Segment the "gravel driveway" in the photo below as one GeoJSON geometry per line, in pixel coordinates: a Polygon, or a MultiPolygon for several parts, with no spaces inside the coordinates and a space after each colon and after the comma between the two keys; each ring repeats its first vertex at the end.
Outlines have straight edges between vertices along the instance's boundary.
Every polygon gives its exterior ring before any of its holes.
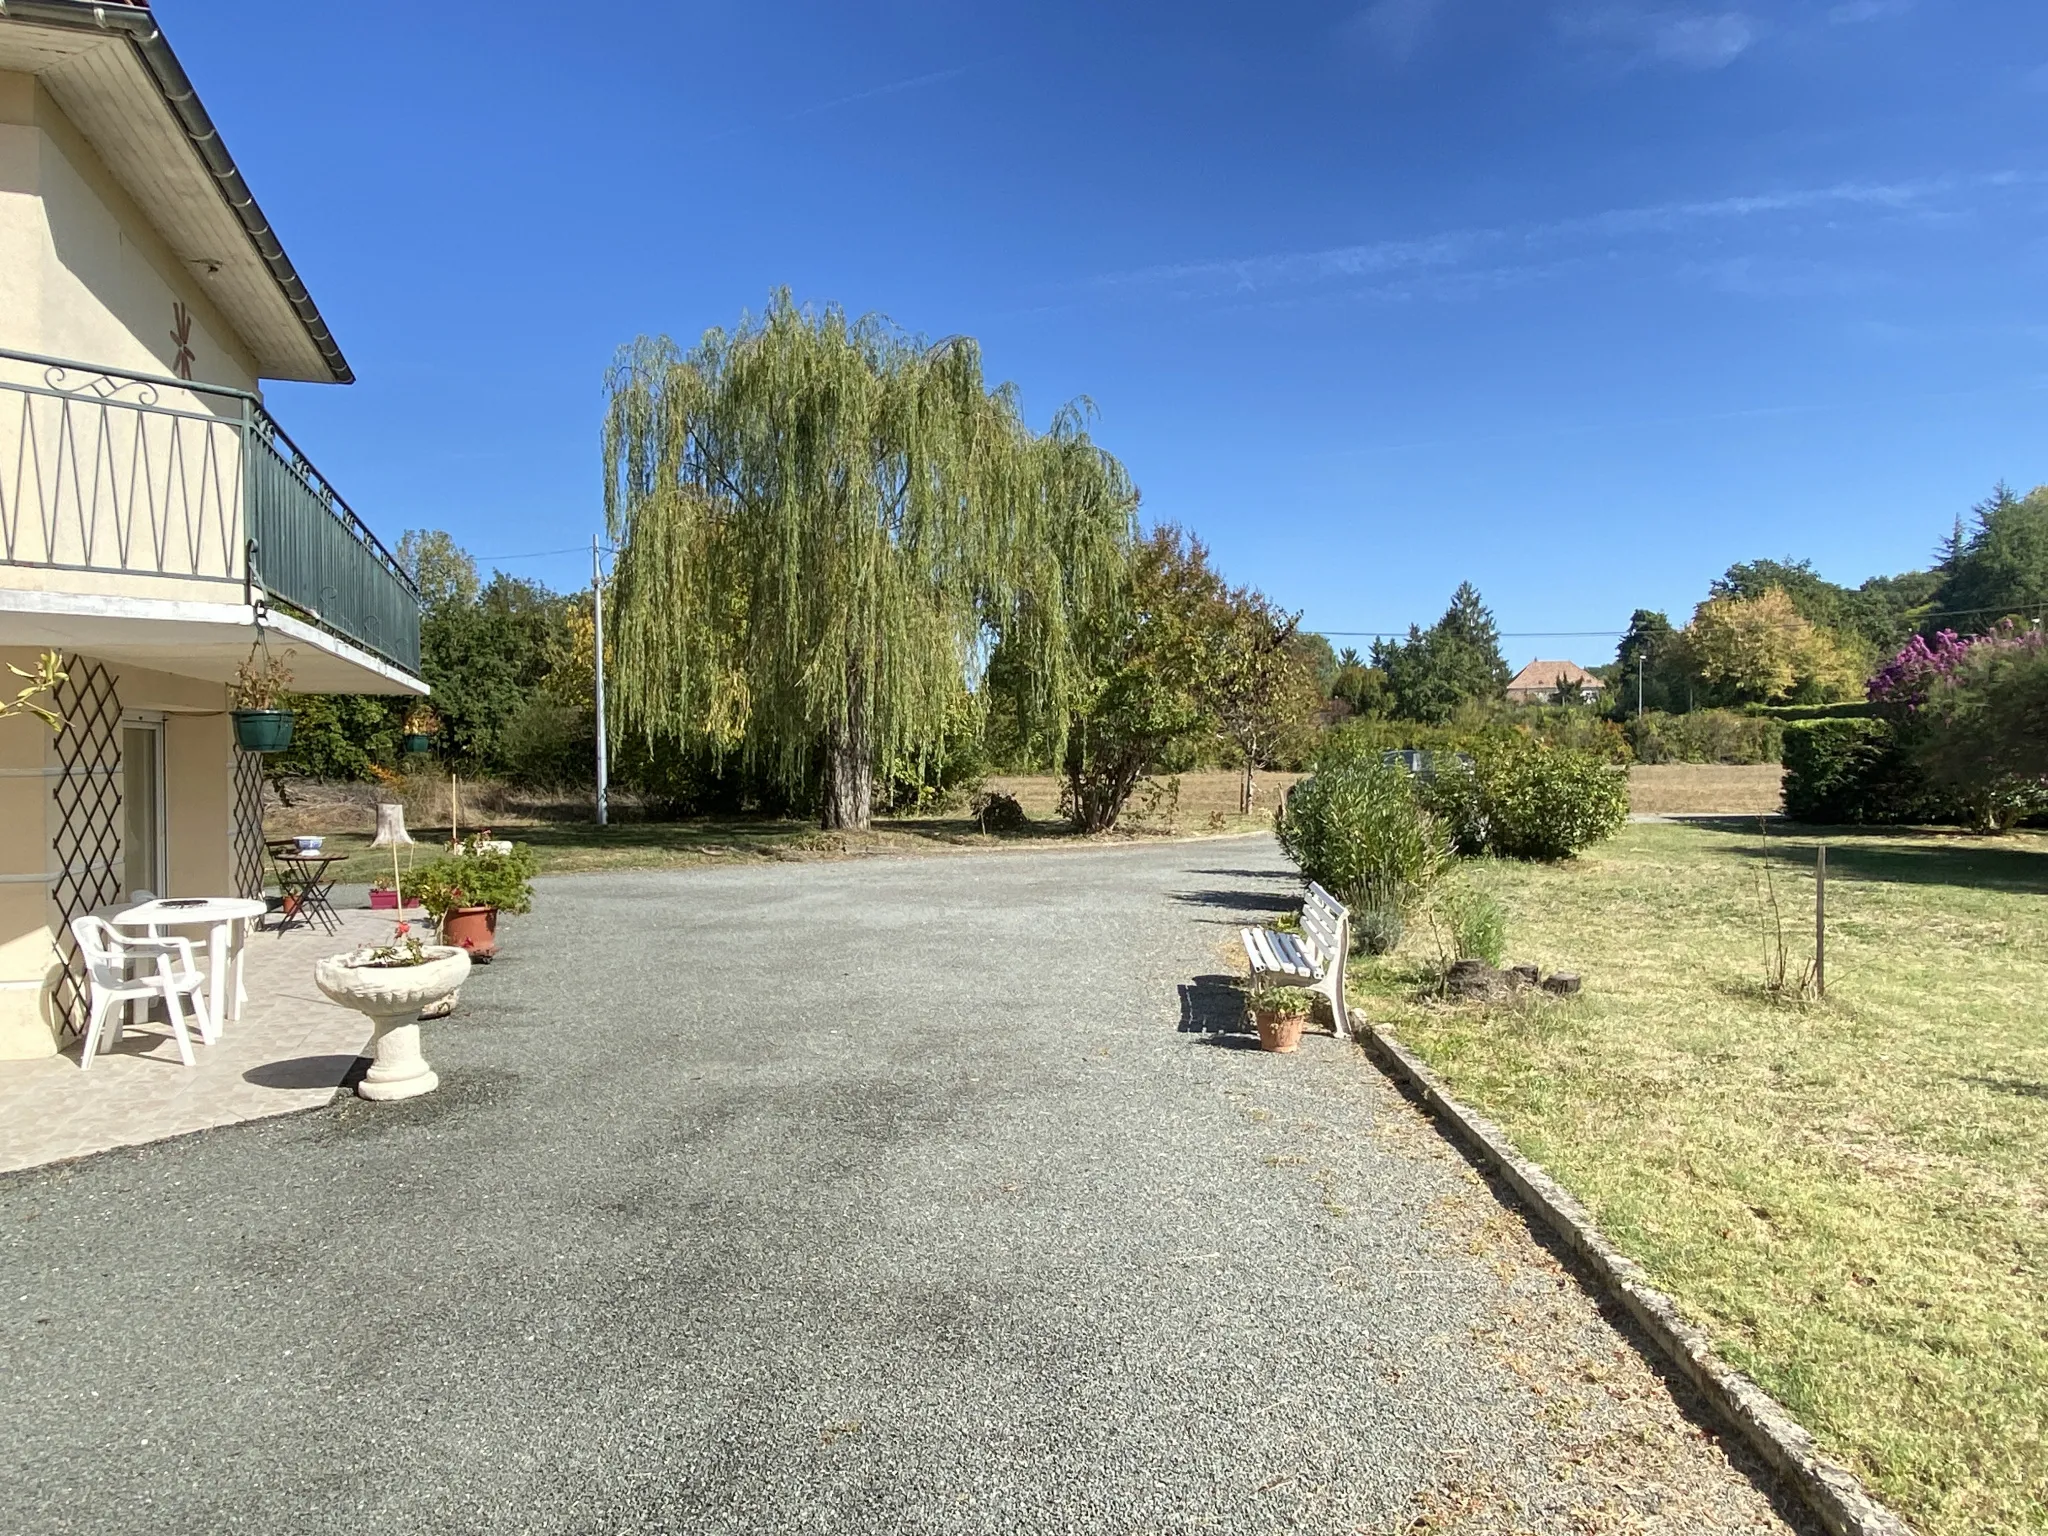
{"type": "Polygon", "coordinates": [[[1267,838],[1079,851],[1023,852],[553,879],[428,1043],[443,1089],[403,1105],[341,1104],[0,1180],[1,1532],[746,1532],[1785,1531],[1786,1505],[1687,1414],[1573,1281],[1353,1047],[1313,1036],[1293,1059],[1247,1049],[1220,978],[1239,921],[1286,908],[1295,888],[1267,838]]]}

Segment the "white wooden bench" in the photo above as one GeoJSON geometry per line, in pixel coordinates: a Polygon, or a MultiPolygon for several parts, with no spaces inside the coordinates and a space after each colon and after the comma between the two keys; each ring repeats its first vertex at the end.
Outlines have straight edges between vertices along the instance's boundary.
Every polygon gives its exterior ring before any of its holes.
{"type": "Polygon", "coordinates": [[[1345,999],[1345,968],[1350,942],[1350,912],[1318,884],[1311,883],[1303,904],[1299,936],[1268,929],[1240,930],[1254,986],[1290,986],[1321,993],[1329,1003],[1334,1033],[1340,1038],[1351,1037],[1345,999]]]}

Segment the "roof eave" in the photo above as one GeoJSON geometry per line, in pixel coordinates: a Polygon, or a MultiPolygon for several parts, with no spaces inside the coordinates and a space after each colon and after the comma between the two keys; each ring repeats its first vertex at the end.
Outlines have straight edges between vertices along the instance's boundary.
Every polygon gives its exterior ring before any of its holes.
{"type": "Polygon", "coordinates": [[[236,165],[190,80],[148,8],[118,0],[0,0],[0,17],[98,33],[119,33],[126,39],[210,177],[323,360],[334,383],[354,383],[354,375],[319,310],[236,165]]]}

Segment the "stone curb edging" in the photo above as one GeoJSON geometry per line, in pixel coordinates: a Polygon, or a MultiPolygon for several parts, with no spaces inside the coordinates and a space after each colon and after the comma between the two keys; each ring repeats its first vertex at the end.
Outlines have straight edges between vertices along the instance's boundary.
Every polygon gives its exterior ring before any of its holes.
{"type": "Polygon", "coordinates": [[[1451,1096],[1432,1071],[1393,1038],[1361,1018],[1354,1018],[1360,1043],[1388,1075],[1411,1092],[1477,1157],[1506,1181],[1519,1197],[1590,1267],[1682,1374],[1732,1423],[1743,1438],[1802,1496],[1833,1536],[1914,1536],[1904,1520],[1869,1494],[1853,1473],[1820,1453],[1812,1437],[1772,1396],[1715,1356],[1706,1333],[1684,1320],[1672,1298],[1648,1283],[1644,1271],[1602,1235],[1583,1206],[1535,1164],[1518,1154],[1498,1127],[1451,1096]]]}

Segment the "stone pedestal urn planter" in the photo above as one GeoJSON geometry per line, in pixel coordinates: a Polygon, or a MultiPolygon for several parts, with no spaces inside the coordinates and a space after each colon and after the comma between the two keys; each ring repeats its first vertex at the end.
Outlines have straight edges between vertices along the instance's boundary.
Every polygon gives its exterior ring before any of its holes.
{"type": "Polygon", "coordinates": [[[363,1098],[382,1101],[407,1098],[433,1091],[439,1080],[423,1055],[418,1017],[422,1008],[452,994],[461,986],[471,966],[467,952],[451,946],[424,946],[425,962],[417,965],[364,964],[362,952],[323,958],[316,967],[316,983],[329,998],[372,1019],[374,1062],[356,1090],[363,1098]]]}

